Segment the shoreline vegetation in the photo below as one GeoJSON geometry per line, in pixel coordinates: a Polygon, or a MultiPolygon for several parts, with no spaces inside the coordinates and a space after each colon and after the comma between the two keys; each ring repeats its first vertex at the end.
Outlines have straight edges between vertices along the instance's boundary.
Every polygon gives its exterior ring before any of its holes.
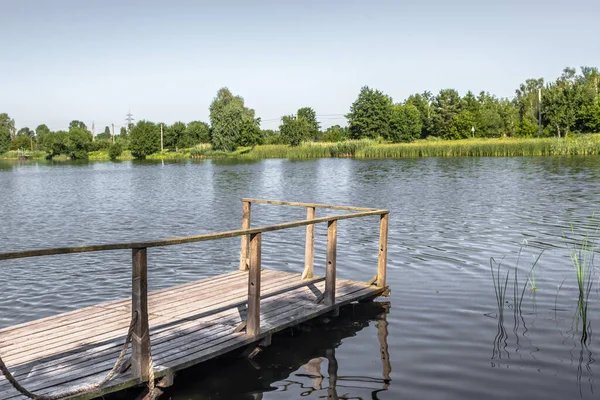
{"type": "Polygon", "coordinates": [[[310,106],[302,107],[292,114],[280,116],[278,129],[263,129],[262,122],[277,122],[277,118],[263,121],[244,99],[225,87],[218,90],[209,107],[208,121],[174,122],[169,124],[141,119],[134,123],[131,113],[125,126],[107,126],[98,134],[92,120],[91,129],[82,121],[73,119],[65,130],[52,131],[44,123],[33,129],[26,127],[17,129],[14,120],[6,113],[0,113],[0,158],[43,158],[55,160],[94,160],[232,158],[258,159],[271,158],[305,159],[331,157],[381,158],[479,156],[592,155],[599,154],[600,118],[600,69],[582,66],[579,72],[574,68],[566,68],[555,81],[546,82],[542,79],[528,79],[516,90],[513,98],[498,97],[486,91],[461,93],[454,89],[441,89],[436,95],[429,91],[411,94],[399,103],[381,90],[363,86],[346,114],[319,114],[310,106]],[[321,126],[321,121],[338,122],[343,125],[321,126]]]}
{"type": "MultiPolygon", "coordinates": [[[[564,155],[573,156],[600,155],[600,134],[587,134],[565,138],[504,138],[448,140],[421,140],[409,143],[388,143],[376,140],[367,139],[338,142],[305,142],[297,146],[292,146],[280,144],[239,147],[233,151],[214,150],[211,144],[207,143],[197,145],[191,148],[153,153],[145,157],[148,160],[173,160],[222,158],[245,159],[263,159],[276,158],[299,159],[339,158],[380,159],[439,157],[495,157],[564,155]]],[[[106,161],[111,160],[108,149],[88,152],[88,161],[106,161]]],[[[23,159],[23,153],[16,151],[10,151],[0,156],[3,159],[23,159]]],[[[45,159],[48,153],[37,151],[27,154],[26,159],[45,159]]],[[[130,150],[125,150],[115,159],[121,161],[135,159],[130,150]]],[[[52,157],[53,161],[69,161],[69,157],[63,155],[52,157]]]]}

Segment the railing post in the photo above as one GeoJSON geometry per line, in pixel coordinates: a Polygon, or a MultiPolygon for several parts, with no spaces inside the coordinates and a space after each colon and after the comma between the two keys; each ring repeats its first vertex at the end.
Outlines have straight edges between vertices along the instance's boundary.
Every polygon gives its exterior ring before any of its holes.
{"type": "MultiPolygon", "coordinates": [[[[314,253],[314,240],[315,224],[306,225],[305,257],[305,263],[304,270],[302,275],[302,279],[309,279],[313,277],[314,253]]],[[[315,207],[307,207],[307,215],[306,219],[311,220],[315,218],[315,207]]]]}
{"type": "Polygon", "coordinates": [[[247,322],[246,333],[251,336],[254,336],[260,333],[260,313],[261,259],[261,233],[257,233],[250,236],[250,256],[248,280],[248,299],[247,322]]]}
{"type": "Polygon", "coordinates": [[[133,375],[140,378],[143,383],[148,380],[150,364],[150,344],[147,297],[147,248],[134,248],[132,251],[132,313],[137,313],[137,321],[134,328],[132,336],[132,347],[131,364],[133,375]]]}
{"type": "Polygon", "coordinates": [[[379,249],[378,261],[377,282],[377,287],[385,287],[386,285],[387,254],[388,238],[388,229],[389,213],[385,213],[380,216],[380,226],[379,249]]]}
{"type": "Polygon", "coordinates": [[[328,222],[327,246],[326,267],[326,279],[324,299],[326,306],[333,306],[335,303],[336,270],[337,237],[337,220],[332,221],[328,222]]]}
{"type": "MultiPolygon", "coordinates": [[[[249,240],[249,235],[242,235],[241,238],[240,264],[240,271],[248,271],[248,262],[249,240]]],[[[251,207],[251,202],[247,201],[243,201],[242,220],[242,229],[250,229],[251,207]]]]}

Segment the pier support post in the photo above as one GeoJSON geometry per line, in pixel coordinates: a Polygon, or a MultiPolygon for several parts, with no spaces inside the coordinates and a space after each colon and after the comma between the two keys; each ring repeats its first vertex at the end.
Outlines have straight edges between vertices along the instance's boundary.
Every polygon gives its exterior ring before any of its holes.
{"type": "Polygon", "coordinates": [[[328,373],[329,377],[328,394],[327,399],[338,400],[337,388],[338,368],[338,363],[335,354],[335,349],[331,348],[326,350],[326,357],[328,361],[328,373]]]}
{"type": "Polygon", "coordinates": [[[382,288],[386,286],[387,255],[388,237],[388,229],[389,213],[380,215],[380,226],[379,249],[378,261],[377,282],[377,286],[382,288]]]}
{"type": "Polygon", "coordinates": [[[327,306],[333,306],[335,303],[336,270],[337,240],[337,219],[332,221],[328,222],[327,246],[326,267],[326,281],[325,286],[324,301],[327,306]]]}
{"type": "Polygon", "coordinates": [[[148,291],[147,284],[147,248],[134,248],[132,251],[132,313],[137,313],[137,321],[134,328],[132,336],[132,348],[131,363],[133,375],[140,378],[143,383],[148,380],[150,364],[150,344],[147,295],[148,291]]]}
{"type": "MultiPolygon", "coordinates": [[[[313,277],[314,255],[314,240],[315,224],[306,225],[305,259],[305,263],[304,270],[302,275],[302,279],[309,279],[313,277]]],[[[307,207],[307,215],[306,219],[311,220],[315,218],[315,207],[307,207]]]]}
{"type": "MultiPolygon", "coordinates": [[[[242,235],[241,238],[240,264],[240,271],[247,271],[248,269],[249,235],[242,235]]],[[[243,201],[242,218],[242,229],[250,229],[251,207],[251,201],[243,201]]]]}
{"type": "Polygon", "coordinates": [[[248,299],[247,322],[246,333],[251,336],[254,336],[260,333],[260,313],[261,259],[261,233],[257,233],[250,236],[250,256],[248,280],[248,299]]]}

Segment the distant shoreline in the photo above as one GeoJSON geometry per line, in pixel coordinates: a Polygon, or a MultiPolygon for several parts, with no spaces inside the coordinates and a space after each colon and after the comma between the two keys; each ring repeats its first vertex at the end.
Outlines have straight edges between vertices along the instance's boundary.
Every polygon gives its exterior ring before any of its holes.
{"type": "MultiPolygon", "coordinates": [[[[410,143],[383,143],[373,140],[344,141],[336,143],[314,142],[303,143],[299,146],[279,145],[262,145],[251,147],[241,147],[232,152],[216,151],[208,144],[200,145],[190,149],[183,149],[176,151],[165,151],[153,154],[144,159],[151,160],[214,159],[230,158],[235,159],[267,159],[271,158],[298,159],[334,158],[387,159],[437,157],[499,157],[522,156],[575,155],[600,155],[600,134],[588,134],[565,138],[519,138],[469,139],[446,141],[422,140],[410,143]]],[[[88,161],[109,161],[108,149],[88,153],[88,161]]],[[[15,160],[24,158],[22,152],[12,151],[2,155],[0,159],[15,160]]],[[[37,152],[26,153],[28,159],[35,160],[46,159],[46,152],[37,152]]],[[[136,159],[129,151],[125,151],[116,160],[121,161],[136,159]]],[[[70,161],[65,154],[51,158],[55,161],[70,161]]]]}

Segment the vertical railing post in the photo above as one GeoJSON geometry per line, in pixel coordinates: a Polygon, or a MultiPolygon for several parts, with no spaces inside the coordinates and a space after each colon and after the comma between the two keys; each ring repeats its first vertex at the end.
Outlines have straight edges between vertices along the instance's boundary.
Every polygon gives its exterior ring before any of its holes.
{"type": "MultiPolygon", "coordinates": [[[[302,275],[302,279],[309,279],[313,277],[314,255],[314,240],[315,224],[306,225],[305,257],[305,263],[304,270],[302,275]]],[[[311,220],[315,218],[315,207],[307,207],[307,215],[306,219],[311,220]]]]}
{"type": "MultiPolygon", "coordinates": [[[[248,262],[249,240],[249,235],[242,235],[241,238],[240,263],[239,271],[248,271],[248,262]]],[[[251,207],[251,202],[247,201],[243,201],[242,220],[242,229],[250,229],[251,207]]]]}
{"type": "Polygon", "coordinates": [[[260,333],[260,314],[261,270],[261,233],[257,233],[250,236],[250,255],[248,281],[248,299],[247,322],[246,333],[251,336],[254,336],[260,333]]]}
{"type": "Polygon", "coordinates": [[[380,226],[379,249],[378,261],[377,282],[377,286],[382,288],[386,286],[387,255],[388,237],[388,229],[389,213],[385,213],[380,216],[380,226]]]}
{"type": "Polygon", "coordinates": [[[337,242],[337,220],[328,222],[328,224],[326,266],[326,278],[324,298],[326,306],[333,306],[335,303],[336,270],[337,242]]]}
{"type": "Polygon", "coordinates": [[[132,347],[131,364],[133,375],[139,378],[143,382],[148,380],[150,364],[150,344],[147,295],[148,291],[147,284],[147,248],[134,248],[132,251],[132,313],[137,314],[137,320],[132,335],[132,347]]]}

